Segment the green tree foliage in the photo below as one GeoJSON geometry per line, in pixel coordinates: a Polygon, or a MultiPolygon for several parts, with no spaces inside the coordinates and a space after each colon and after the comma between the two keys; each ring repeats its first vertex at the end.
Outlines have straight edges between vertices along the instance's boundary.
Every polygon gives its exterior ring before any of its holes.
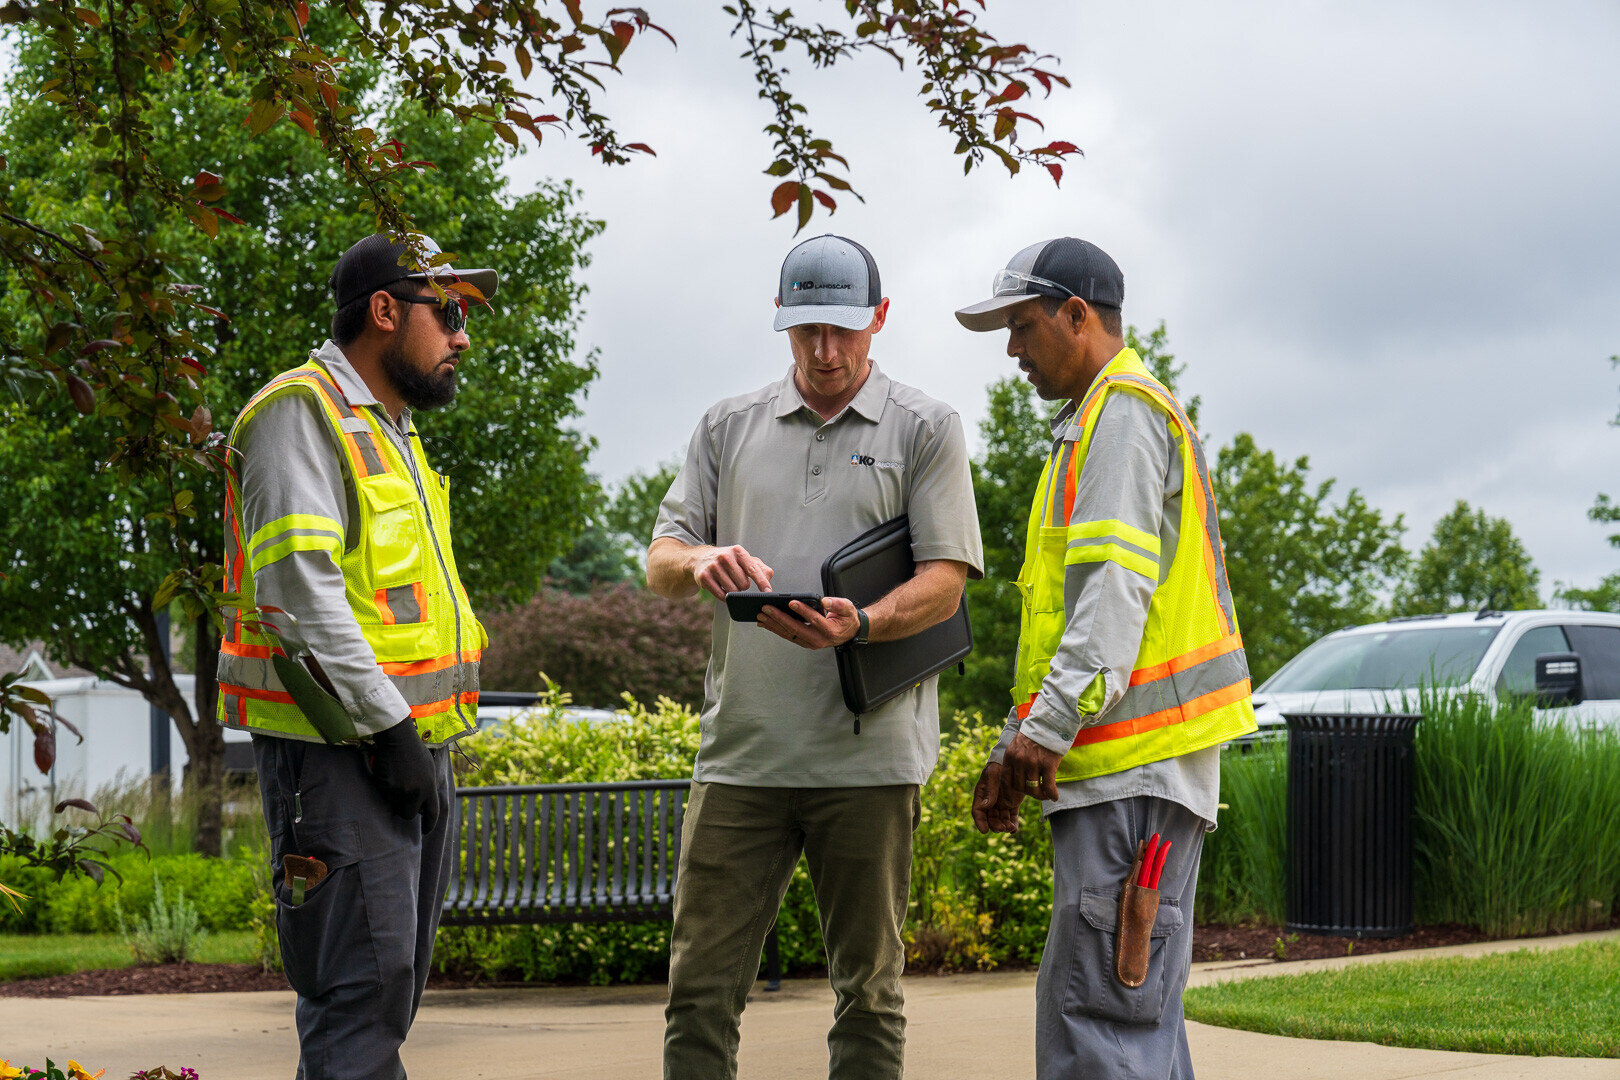
{"type": "Polygon", "coordinates": [[[659,506],[678,472],[679,462],[666,462],[652,470],[635,472],[611,490],[597,489],[588,519],[569,553],[554,560],[547,573],[552,586],[583,596],[597,589],[623,582],[645,583],[645,555],[656,520],[659,506]]]}
{"type": "MultiPolygon", "coordinates": [[[[474,310],[463,388],[454,406],[419,418],[428,455],[452,478],[458,562],[475,602],[532,596],[550,560],[571,541],[591,490],[585,441],[572,431],[579,391],[594,377],[594,363],[572,360],[584,245],[601,226],[578,215],[569,186],[545,184],[531,195],[512,197],[499,172],[500,151],[491,132],[428,117],[370,62],[349,65],[346,76],[382,106],[375,123],[412,129],[414,142],[442,166],[404,181],[400,193],[428,233],[488,259],[504,276],[498,307],[474,310]]],[[[222,560],[223,474],[211,469],[117,471],[101,465],[107,447],[129,437],[114,404],[83,417],[64,399],[48,396],[31,405],[0,400],[0,625],[0,641],[42,639],[52,655],[140,692],[176,719],[192,763],[187,784],[216,788],[223,737],[214,722],[217,631],[208,608],[194,601],[190,611],[197,690],[191,702],[180,694],[161,648],[151,598],[176,591],[172,573],[186,552],[196,590],[217,589],[222,560]]],[[[238,163],[242,175],[232,202],[243,223],[212,241],[181,217],[151,222],[151,249],[199,291],[235,312],[199,327],[213,355],[188,375],[219,412],[222,429],[251,393],[325,339],[331,309],[324,277],[344,248],[374,227],[359,195],[301,132],[282,125],[255,136],[238,118],[251,105],[254,83],[202,55],[167,74],[145,76],[153,161],[167,169],[193,157],[238,163]]],[[[12,105],[0,118],[9,157],[4,181],[48,228],[78,221],[95,231],[115,215],[94,147],[75,140],[61,112],[27,92],[48,72],[52,44],[27,40],[5,84],[12,105]]],[[[11,273],[0,292],[0,324],[25,325],[30,294],[11,273]]],[[[206,811],[196,835],[199,850],[218,848],[217,813],[206,811]]],[[[195,452],[212,423],[205,408],[188,431],[195,452]]]]}
{"type": "Polygon", "coordinates": [[[1430,541],[1420,554],[1408,578],[1395,593],[1394,611],[1404,615],[1474,610],[1486,605],[1503,610],[1540,607],[1539,572],[1506,518],[1495,518],[1459,499],[1452,511],[1437,521],[1430,541]]]}
{"type": "Polygon", "coordinates": [[[1283,463],[1272,451],[1260,449],[1251,435],[1242,432],[1216,454],[1214,482],[1227,571],[1254,685],[1258,685],[1293,655],[1320,636],[1345,626],[1376,620],[1383,615],[1382,601],[1409,558],[1400,541],[1405,528],[1402,515],[1387,521],[1353,488],[1338,502],[1331,497],[1338,482],[1331,478],[1313,484],[1307,456],[1283,463]]]}
{"type": "Polygon", "coordinates": [[[977,710],[989,720],[1003,716],[1009,704],[1020,619],[1020,597],[1016,583],[1023,561],[1030,501],[1053,439],[1044,408],[1022,376],[1002,377],[990,385],[987,411],[980,423],[981,451],[970,463],[985,560],[983,579],[968,582],[966,593],[975,645],[965,663],[965,678],[948,671],[939,678],[942,716],[977,710]]]}
{"type": "Polygon", "coordinates": [[[1158,326],[1145,336],[1134,326],[1127,326],[1125,332],[1126,345],[1136,352],[1156,378],[1174,394],[1194,427],[1198,427],[1201,396],[1180,397],[1179,380],[1186,369],[1186,364],[1175,365],[1175,355],[1169,351],[1167,330],[1164,321],[1160,320],[1158,326]]]}
{"type": "MultiPolygon", "coordinates": [[[[1582,589],[1571,586],[1562,586],[1554,593],[1557,599],[1573,607],[1587,610],[1620,611],[1620,571],[1606,576],[1592,589],[1582,589]]],[[[1588,511],[1589,519],[1601,525],[1612,526],[1620,523],[1620,504],[1613,501],[1609,495],[1601,493],[1596,496],[1593,506],[1588,511]]],[[[1620,548],[1620,532],[1610,533],[1607,539],[1611,546],[1620,548]]],[[[1610,357],[1610,365],[1620,367],[1620,356],[1610,357]]],[[[1611,426],[1620,427],[1620,414],[1610,421],[1611,426]]]]}
{"type": "Polygon", "coordinates": [[[1572,586],[1562,586],[1554,593],[1557,599],[1570,607],[1577,609],[1620,613],[1620,571],[1605,576],[1597,585],[1589,589],[1583,589],[1572,586]]]}

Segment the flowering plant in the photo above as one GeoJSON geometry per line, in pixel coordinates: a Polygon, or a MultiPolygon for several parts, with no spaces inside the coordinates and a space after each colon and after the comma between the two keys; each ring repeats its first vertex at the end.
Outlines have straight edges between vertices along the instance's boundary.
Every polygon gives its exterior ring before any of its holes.
{"type": "MultiPolygon", "coordinates": [[[[12,1066],[8,1060],[0,1059],[0,1080],[101,1080],[105,1073],[105,1068],[90,1074],[79,1062],[70,1059],[65,1071],[48,1058],[43,1070],[25,1066],[12,1066]]],[[[198,1072],[185,1066],[177,1073],[165,1067],[159,1066],[133,1074],[129,1080],[199,1080],[198,1072]]]]}

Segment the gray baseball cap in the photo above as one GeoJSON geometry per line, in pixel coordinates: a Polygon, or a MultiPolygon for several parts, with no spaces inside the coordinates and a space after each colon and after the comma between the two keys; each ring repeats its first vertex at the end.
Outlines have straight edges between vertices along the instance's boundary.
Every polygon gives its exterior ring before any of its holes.
{"type": "Polygon", "coordinates": [[[956,317],[963,326],[974,331],[991,331],[1006,328],[1004,310],[1038,295],[1062,300],[1074,296],[1096,305],[1118,308],[1122,306],[1124,291],[1123,274],[1112,258],[1096,245],[1076,238],[1063,237],[1034,244],[1019,251],[993,279],[991,298],[955,311],[956,317]]]}
{"type": "Polygon", "coordinates": [[[864,330],[871,324],[882,297],[879,273],[871,254],[860,244],[841,236],[827,234],[804,241],[792,248],[782,264],[777,298],[779,305],[772,327],[777,331],[804,324],[828,324],[852,330],[864,330]]]}

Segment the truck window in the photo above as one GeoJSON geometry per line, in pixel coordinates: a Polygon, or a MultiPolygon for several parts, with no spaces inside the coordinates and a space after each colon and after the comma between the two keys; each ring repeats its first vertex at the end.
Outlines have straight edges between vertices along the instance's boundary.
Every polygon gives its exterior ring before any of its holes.
{"type": "Polygon", "coordinates": [[[1564,629],[1558,626],[1544,626],[1533,628],[1524,633],[1513,647],[1505,662],[1503,670],[1497,681],[1496,688],[1498,693],[1524,694],[1533,693],[1535,689],[1535,660],[1537,656],[1549,653],[1563,653],[1571,651],[1564,629]]]}
{"type": "Polygon", "coordinates": [[[1567,629],[1573,648],[1581,658],[1583,693],[1587,699],[1620,699],[1620,627],[1585,625],[1571,625],[1567,629]]]}

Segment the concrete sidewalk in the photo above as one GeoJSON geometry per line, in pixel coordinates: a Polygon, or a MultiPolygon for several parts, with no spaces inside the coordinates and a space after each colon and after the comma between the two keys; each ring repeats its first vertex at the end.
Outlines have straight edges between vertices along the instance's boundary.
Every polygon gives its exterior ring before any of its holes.
{"type": "MultiPolygon", "coordinates": [[[[660,1076],[664,988],[650,987],[437,991],[428,993],[404,1056],[414,1077],[603,1080],[660,1076]]],[[[0,1006],[0,1057],[41,1065],[47,1053],[63,1065],[70,1056],[116,1080],[157,1064],[195,1067],[203,1080],[290,1080],[297,1063],[291,992],[56,999],[6,999],[0,1006]]],[[[1403,1049],[1370,1044],[1291,1039],[1189,1024],[1193,1056],[1200,1080],[1319,1080],[1330,1077],[1382,1080],[1440,1076],[1448,1080],[1620,1080],[1620,1060],[1516,1057],[1403,1049]]],[[[1033,1075],[1034,974],[1026,972],[907,979],[908,1075],[934,1080],[1022,1080],[1033,1075]]],[[[744,1018],[740,1073],[749,1080],[826,1077],[826,1034],[833,994],[820,979],[787,981],[779,994],[756,992],[744,1018]]],[[[1192,984],[1431,956],[1474,955],[1524,948],[1554,948],[1597,939],[1620,940],[1620,931],[1278,965],[1264,961],[1195,965],[1192,984]]]]}

